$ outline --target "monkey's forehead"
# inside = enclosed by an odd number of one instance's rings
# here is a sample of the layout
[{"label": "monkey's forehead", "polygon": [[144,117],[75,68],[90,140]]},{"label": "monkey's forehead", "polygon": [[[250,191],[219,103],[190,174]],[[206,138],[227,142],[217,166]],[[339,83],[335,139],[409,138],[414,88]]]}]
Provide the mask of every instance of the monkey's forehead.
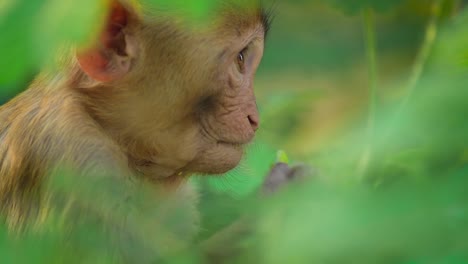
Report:
[{"label": "monkey's forehead", "polygon": [[192,10],[196,12],[206,12],[210,10],[215,10],[221,8],[236,8],[240,11],[245,8],[259,8],[264,4],[259,0],[188,0],[122,0],[118,0],[124,2],[125,4],[130,5],[142,9],[146,8],[150,8],[170,10],[170,9],[175,10]]},{"label": "monkey's forehead", "polygon": [[193,0],[189,1],[183,0],[127,0],[130,4],[134,6],[136,10],[149,19],[165,21],[172,20],[182,24],[185,23],[191,26],[197,25],[201,27],[207,27],[228,26],[231,28],[246,29],[261,26],[266,33],[270,27],[270,18],[271,12],[261,4],[259,0]]}]

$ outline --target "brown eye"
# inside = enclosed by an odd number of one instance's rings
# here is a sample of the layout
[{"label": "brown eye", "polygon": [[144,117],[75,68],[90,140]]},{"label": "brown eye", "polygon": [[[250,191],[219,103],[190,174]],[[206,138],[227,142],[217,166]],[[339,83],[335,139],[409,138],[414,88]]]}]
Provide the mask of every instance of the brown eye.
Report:
[{"label": "brown eye", "polygon": [[245,63],[245,53],[246,49],[243,50],[238,54],[237,59],[237,63],[239,67],[239,69],[242,73],[244,71]]}]

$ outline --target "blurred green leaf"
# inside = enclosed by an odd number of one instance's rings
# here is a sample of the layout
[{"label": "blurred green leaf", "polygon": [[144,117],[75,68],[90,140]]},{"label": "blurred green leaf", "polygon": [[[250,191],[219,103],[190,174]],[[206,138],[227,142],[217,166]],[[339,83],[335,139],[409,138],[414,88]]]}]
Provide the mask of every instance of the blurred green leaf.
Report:
[{"label": "blurred green leaf", "polygon": [[32,36],[34,30],[32,25],[36,25],[34,19],[38,11],[44,4],[44,0],[32,1],[18,0],[7,10],[0,21],[0,30],[2,33],[0,44],[0,56],[3,58],[0,61],[0,85],[8,85],[16,82],[27,75],[29,71],[32,71],[36,65],[35,56],[36,58],[34,42]]},{"label": "blurred green leaf", "polygon": [[396,7],[406,0],[327,0],[330,4],[342,10],[348,14],[355,14],[360,12],[365,9],[371,8],[379,12],[384,12]]},{"label": "blurred green leaf", "polygon": [[[420,257],[443,258],[455,253],[462,253],[466,262],[468,246],[465,238],[468,233],[468,210],[464,187],[467,183],[466,170],[443,175],[447,180],[416,184],[406,181],[384,190],[374,190],[361,186],[350,187],[317,183],[295,188],[273,200],[261,215],[262,220],[258,229],[258,239],[247,251],[261,251],[262,260],[257,263],[400,263]],[[246,256],[251,256],[255,252],[251,252]]]},{"label": "blurred green leaf", "polygon": [[79,2],[68,0],[64,1],[50,0],[39,0],[35,1],[17,0],[8,8],[0,21],[0,29],[2,33],[2,40],[0,44],[0,55],[3,59],[0,63],[0,85],[12,85],[45,65],[54,65],[58,49],[67,44],[82,45],[98,32],[105,14],[105,1],[84,0]]},{"label": "blurred green leaf", "polygon": [[98,0],[83,0],[78,2],[70,0],[47,0],[41,8],[37,10],[37,14],[33,20],[33,32],[34,50],[36,54],[35,58],[39,61],[41,65],[54,63],[54,59],[57,55],[57,51],[64,45],[74,45],[81,46],[90,42],[92,37],[96,37],[103,24],[107,12],[106,7],[106,1]]},{"label": "blurred green leaf", "polygon": [[219,5],[219,2],[214,0],[161,0],[140,0],[146,8],[151,7],[148,9],[154,8],[157,10],[163,10],[168,11],[174,15],[178,15],[185,20],[187,20],[191,23],[199,24],[201,22],[207,22],[212,16],[212,11],[214,11],[216,6]]},{"label": "blurred green leaf", "polygon": [[468,24],[468,12],[465,11],[454,19],[450,27],[442,33],[441,40],[437,43],[436,50],[432,57],[433,62],[438,63],[432,66],[446,73],[461,74],[465,72],[468,65],[468,30],[466,27]]},{"label": "blurred green leaf", "polygon": [[281,150],[277,151],[277,162],[288,164],[289,163],[289,159],[285,151]]}]

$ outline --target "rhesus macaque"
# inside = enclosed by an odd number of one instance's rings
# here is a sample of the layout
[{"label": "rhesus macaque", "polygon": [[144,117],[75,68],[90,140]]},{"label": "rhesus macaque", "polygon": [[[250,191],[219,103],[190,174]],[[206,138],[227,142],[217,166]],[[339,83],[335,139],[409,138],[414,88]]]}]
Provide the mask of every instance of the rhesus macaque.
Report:
[{"label": "rhesus macaque", "polygon": [[[260,123],[253,88],[254,75],[263,55],[265,35],[268,29],[268,17],[258,3],[245,5],[237,1],[219,1],[213,21],[199,28],[188,26],[184,20],[144,6],[136,7],[134,1],[111,1],[107,21],[95,43],[84,48],[78,48],[71,54],[62,54],[66,63],[59,72],[41,74],[27,90],[0,108],[0,195],[1,213],[11,227],[17,227],[47,214],[43,209],[48,200],[45,180],[64,168],[80,180],[97,177],[110,180],[125,179],[150,185],[170,193],[180,192],[191,174],[222,174],[234,168],[242,158],[245,146],[251,142]],[[187,195],[189,202],[197,203],[194,195]]]}]

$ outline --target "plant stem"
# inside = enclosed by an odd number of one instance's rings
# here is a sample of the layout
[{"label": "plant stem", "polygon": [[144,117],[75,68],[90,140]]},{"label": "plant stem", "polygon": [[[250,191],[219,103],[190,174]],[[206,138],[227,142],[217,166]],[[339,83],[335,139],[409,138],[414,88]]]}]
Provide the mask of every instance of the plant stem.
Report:
[{"label": "plant stem", "polygon": [[374,140],[375,122],[377,106],[378,83],[377,62],[377,52],[375,30],[375,25],[374,12],[371,8],[367,8],[362,11],[364,32],[366,47],[369,82],[369,99],[367,127],[367,144],[361,156],[358,166],[358,173],[362,178],[365,174],[368,166],[371,160],[372,156]]},{"label": "plant stem", "polygon": [[374,131],[376,110],[377,106],[378,79],[377,68],[377,53],[375,31],[375,26],[374,13],[371,8],[368,8],[363,11],[365,31],[366,46],[369,80],[369,102],[368,125],[368,132],[369,136],[373,136]]},{"label": "plant stem", "polygon": [[427,61],[430,54],[436,38],[438,29],[438,21],[439,21],[441,5],[445,0],[434,0],[431,5],[431,16],[425,31],[424,41],[423,42],[412,69],[412,72],[406,88],[406,94],[397,112],[397,116],[401,113],[407,105],[413,94],[416,86],[419,81],[424,70],[424,67]]}]

